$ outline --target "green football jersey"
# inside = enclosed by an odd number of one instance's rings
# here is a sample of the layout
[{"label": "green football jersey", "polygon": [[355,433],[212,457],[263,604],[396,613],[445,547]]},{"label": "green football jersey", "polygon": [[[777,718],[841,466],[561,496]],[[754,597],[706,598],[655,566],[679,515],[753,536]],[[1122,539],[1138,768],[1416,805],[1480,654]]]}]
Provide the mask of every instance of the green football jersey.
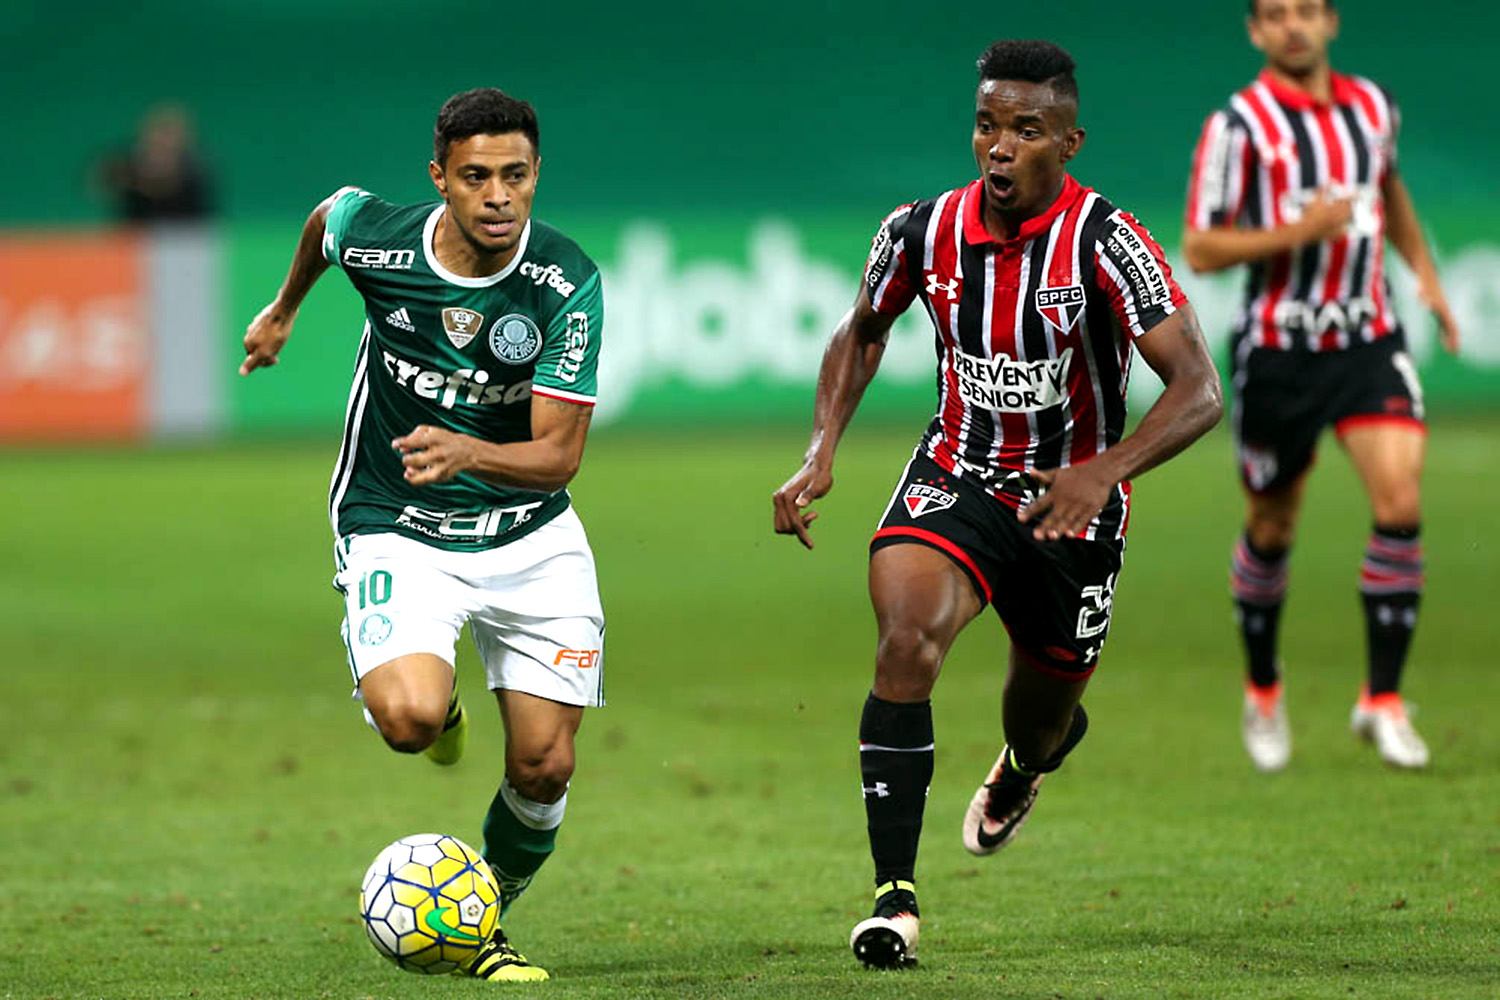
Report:
[{"label": "green football jersey", "polygon": [[446,483],[419,487],[406,483],[401,457],[390,443],[424,423],[499,443],[531,440],[531,399],[534,393],[589,406],[596,400],[596,371],[603,317],[601,279],[597,266],[569,238],[541,222],[527,221],[512,262],[497,274],[473,279],[448,272],[436,258],[432,241],[444,204],[393,205],[355,187],[338,191],[327,217],[323,254],[342,268],[365,302],[364,332],[357,354],[342,447],[331,483],[330,514],[336,535],[395,531],[446,549],[475,550],[505,544],[534,530],[569,507],[566,489],[550,493],[500,487],[465,473]]}]

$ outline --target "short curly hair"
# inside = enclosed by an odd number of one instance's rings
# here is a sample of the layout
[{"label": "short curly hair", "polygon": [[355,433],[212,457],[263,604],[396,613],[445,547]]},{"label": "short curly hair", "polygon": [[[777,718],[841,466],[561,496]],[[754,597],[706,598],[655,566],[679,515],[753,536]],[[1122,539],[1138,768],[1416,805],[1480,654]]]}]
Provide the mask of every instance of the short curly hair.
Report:
[{"label": "short curly hair", "polygon": [[1045,40],[999,40],[990,45],[976,62],[981,82],[989,80],[1016,80],[1050,84],[1056,95],[1078,103],[1078,91],[1074,73],[1076,66],[1074,59],[1061,47]]},{"label": "short curly hair", "polygon": [[536,155],[540,155],[538,119],[534,107],[528,102],[514,98],[495,88],[477,88],[456,94],[449,98],[439,111],[434,131],[434,159],[441,166],[445,165],[449,148],[453,142],[480,134],[501,134],[520,131],[529,139]]},{"label": "short curly hair", "polygon": [[[1248,13],[1251,18],[1258,16],[1258,0],[1248,0]],[[1325,11],[1333,11],[1335,8],[1334,0],[1324,0],[1324,7]]]}]

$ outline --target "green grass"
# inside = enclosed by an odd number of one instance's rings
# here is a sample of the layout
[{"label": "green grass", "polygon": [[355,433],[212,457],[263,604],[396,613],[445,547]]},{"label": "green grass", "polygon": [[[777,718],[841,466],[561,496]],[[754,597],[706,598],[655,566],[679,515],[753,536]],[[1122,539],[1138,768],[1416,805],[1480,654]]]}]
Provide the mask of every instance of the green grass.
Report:
[{"label": "green grass", "polygon": [[1435,757],[1427,775],[1391,773],[1347,733],[1347,713],[1362,672],[1362,633],[1354,584],[1369,519],[1352,475],[1330,441],[1314,477],[1283,632],[1296,758],[1281,776],[1253,774],[1238,744],[1239,654],[1229,615],[1225,561],[1241,508],[1223,433],[1141,480],[1110,644],[1090,692],[1091,736],[1045,791],[1022,839],[998,859],[974,860],[959,845],[959,816],[997,749],[1003,632],[988,614],[960,639],[935,695],[938,752],[921,861],[924,966],[908,974],[865,973],[846,952],[847,929],[866,912],[870,885],[854,739],[872,664],[873,622],[864,589],[864,545],[916,433],[857,427],[846,443],[812,554],[770,533],[769,495],[801,454],[802,431],[662,437],[598,430],[574,493],[597,550],[609,623],[608,707],[587,717],[561,848],[507,924],[519,945],[556,975],[547,987],[520,989],[404,975],[375,956],[354,917],[358,878],[379,847],[407,832],[447,830],[473,842],[499,772],[500,729],[469,648],[460,664],[476,718],[468,759],[447,772],[386,751],[349,700],[323,500],[335,442],[136,452],[7,452],[0,461],[0,629],[7,661],[0,675],[0,997],[531,997],[1476,998],[1496,996],[1500,803],[1494,792],[1499,747],[1494,498],[1500,490],[1495,421],[1435,426],[1426,481],[1429,587],[1407,687]]}]

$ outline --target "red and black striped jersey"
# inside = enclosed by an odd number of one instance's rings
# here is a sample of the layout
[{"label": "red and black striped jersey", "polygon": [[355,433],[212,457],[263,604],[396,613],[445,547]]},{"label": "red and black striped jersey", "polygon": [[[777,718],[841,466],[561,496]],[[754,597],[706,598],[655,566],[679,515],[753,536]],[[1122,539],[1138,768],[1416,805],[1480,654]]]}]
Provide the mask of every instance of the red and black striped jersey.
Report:
[{"label": "red and black striped jersey", "polygon": [[1382,188],[1395,165],[1399,110],[1385,90],[1364,78],[1332,74],[1332,103],[1320,104],[1311,95],[1281,83],[1265,72],[1207,119],[1195,152],[1187,202],[1186,226],[1198,230],[1229,226],[1268,229],[1294,222],[1320,190],[1353,198],[1353,218],[1344,235],[1252,263],[1234,334],[1251,347],[1321,351],[1338,350],[1400,332],[1384,267],[1385,208]]},{"label": "red and black striped jersey", "polygon": [[[1185,300],[1157,243],[1139,222],[1069,176],[1061,193],[1048,210],[1024,223],[1014,238],[999,243],[986,231],[981,218],[981,181],[897,209],[885,219],[876,234],[864,276],[869,299],[876,311],[897,315],[920,297],[934,325],[939,409],[917,449],[951,472],[980,483],[1013,509],[1025,501],[1031,485],[1026,470],[1058,468],[1085,461],[1117,442],[1124,431],[1131,342],[1173,313]],[[1123,537],[1130,485],[1122,484],[1115,498],[1089,529]]]}]

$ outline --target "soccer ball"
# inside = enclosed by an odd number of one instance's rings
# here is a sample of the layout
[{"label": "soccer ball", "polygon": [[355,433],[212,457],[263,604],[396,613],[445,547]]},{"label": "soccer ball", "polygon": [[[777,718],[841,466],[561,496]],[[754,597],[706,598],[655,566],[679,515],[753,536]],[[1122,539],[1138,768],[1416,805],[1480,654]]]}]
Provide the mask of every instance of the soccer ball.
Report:
[{"label": "soccer ball", "polygon": [[499,915],[499,889],[490,868],[472,848],[450,835],[418,834],[402,838],[381,851],[364,875],[360,896],[360,913],[369,939],[378,952],[409,972],[446,975],[473,958],[493,934]]}]

